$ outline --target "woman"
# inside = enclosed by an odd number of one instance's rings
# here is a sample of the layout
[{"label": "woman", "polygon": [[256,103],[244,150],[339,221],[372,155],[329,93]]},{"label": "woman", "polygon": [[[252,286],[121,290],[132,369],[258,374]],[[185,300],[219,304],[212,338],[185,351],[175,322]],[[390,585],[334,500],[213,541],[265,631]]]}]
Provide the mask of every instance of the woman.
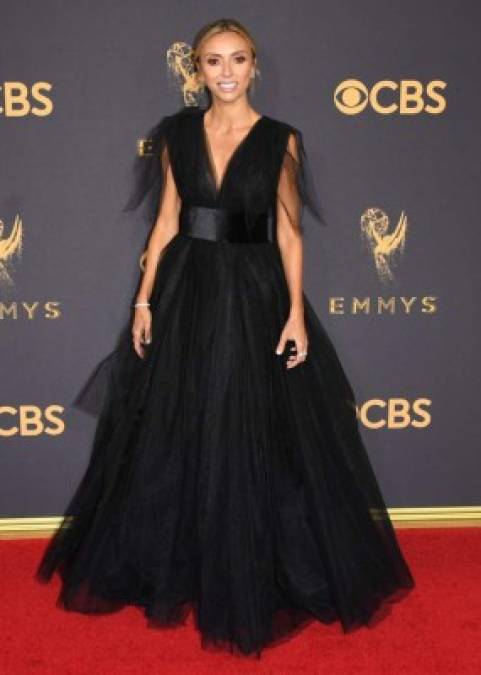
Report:
[{"label": "woman", "polygon": [[211,103],[207,110],[192,105],[162,119],[151,133],[152,153],[144,162],[129,209],[144,201],[156,212],[147,250],[144,273],[135,300],[135,312],[94,381],[109,377],[89,466],[39,566],[36,577],[45,582],[58,569],[64,583],[57,603],[64,608],[84,612],[107,612],[132,604],[142,607],[152,626],[182,623],[192,607],[204,645],[260,656],[262,649],[292,635],[294,629],[314,620],[329,624],[338,619],[344,632],[372,623],[391,602],[414,587],[414,580],[403,557],[358,429],[354,395],[332,344],[302,289],[302,208],[305,204],[320,221],[300,131],[287,123],[257,112],[250,106],[248,95],[257,67],[255,46],[249,32],[234,20],[218,20],[197,34],[191,56],[196,86],[208,93]]}]

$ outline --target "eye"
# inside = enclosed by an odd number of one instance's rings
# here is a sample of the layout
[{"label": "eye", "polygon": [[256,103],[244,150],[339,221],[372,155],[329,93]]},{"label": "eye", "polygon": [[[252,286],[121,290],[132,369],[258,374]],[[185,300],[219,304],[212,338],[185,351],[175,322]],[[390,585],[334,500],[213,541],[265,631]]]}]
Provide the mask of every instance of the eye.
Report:
[{"label": "eye", "polygon": [[215,65],[218,61],[218,59],[214,57],[210,57],[207,59],[207,63],[210,65]]},{"label": "eye", "polygon": [[238,63],[242,63],[246,61],[246,57],[244,55],[240,55],[236,57],[236,62]]}]

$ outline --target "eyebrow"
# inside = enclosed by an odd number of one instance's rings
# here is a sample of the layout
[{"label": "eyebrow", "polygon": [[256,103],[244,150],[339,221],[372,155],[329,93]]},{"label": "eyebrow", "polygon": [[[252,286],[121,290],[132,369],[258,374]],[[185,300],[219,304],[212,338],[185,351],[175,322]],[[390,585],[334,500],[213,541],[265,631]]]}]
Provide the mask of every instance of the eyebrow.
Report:
[{"label": "eyebrow", "polygon": [[[248,51],[244,49],[242,50],[238,50],[232,53],[231,55],[234,55],[247,52]],[[206,55],[215,56],[222,56],[222,54],[211,52],[207,52]]]}]

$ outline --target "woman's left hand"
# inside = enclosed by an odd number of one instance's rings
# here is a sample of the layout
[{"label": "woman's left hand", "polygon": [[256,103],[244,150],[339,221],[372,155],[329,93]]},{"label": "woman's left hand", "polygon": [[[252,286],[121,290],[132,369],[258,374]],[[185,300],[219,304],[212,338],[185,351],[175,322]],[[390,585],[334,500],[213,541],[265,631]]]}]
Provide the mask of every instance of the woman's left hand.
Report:
[{"label": "woman's left hand", "polygon": [[278,343],[276,349],[276,354],[283,354],[287,340],[291,340],[295,342],[295,346],[296,352],[288,356],[286,364],[287,368],[295,367],[306,360],[308,348],[308,338],[303,316],[301,313],[290,315],[283,329]]}]

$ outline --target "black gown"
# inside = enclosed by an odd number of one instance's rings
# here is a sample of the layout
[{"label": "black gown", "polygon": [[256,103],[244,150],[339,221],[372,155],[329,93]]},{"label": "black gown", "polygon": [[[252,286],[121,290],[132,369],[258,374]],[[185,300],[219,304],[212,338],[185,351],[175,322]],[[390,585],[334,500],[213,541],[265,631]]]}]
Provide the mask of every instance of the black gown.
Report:
[{"label": "black gown", "polygon": [[[289,294],[275,232],[280,209],[299,225],[304,205],[319,217],[301,132],[292,125],[263,114],[232,154],[221,182],[217,187],[201,109],[185,108],[161,119],[151,132],[151,157],[139,159],[136,187],[128,208],[143,204],[154,214],[162,197],[167,170],[171,170],[182,201],[179,231],[167,244],[159,263],[151,296],[152,341],[143,360],[133,351],[130,320],[119,334],[117,345],[99,366],[83,395],[85,400],[105,382],[91,456],[84,475],[39,564],[35,578],[46,583],[58,569],[63,585],[56,604],[64,609],[90,613],[112,612],[130,604],[141,607],[151,627],[182,624],[192,608],[203,647],[259,656],[265,646],[281,642],[313,619],[327,624],[339,619],[343,632],[374,623],[415,584],[402,553],[359,431],[354,394],[335,350],[307,297],[303,295],[309,344],[307,360],[290,370],[274,351],[289,312]],[[294,134],[296,153],[289,152],[288,139]]]}]

